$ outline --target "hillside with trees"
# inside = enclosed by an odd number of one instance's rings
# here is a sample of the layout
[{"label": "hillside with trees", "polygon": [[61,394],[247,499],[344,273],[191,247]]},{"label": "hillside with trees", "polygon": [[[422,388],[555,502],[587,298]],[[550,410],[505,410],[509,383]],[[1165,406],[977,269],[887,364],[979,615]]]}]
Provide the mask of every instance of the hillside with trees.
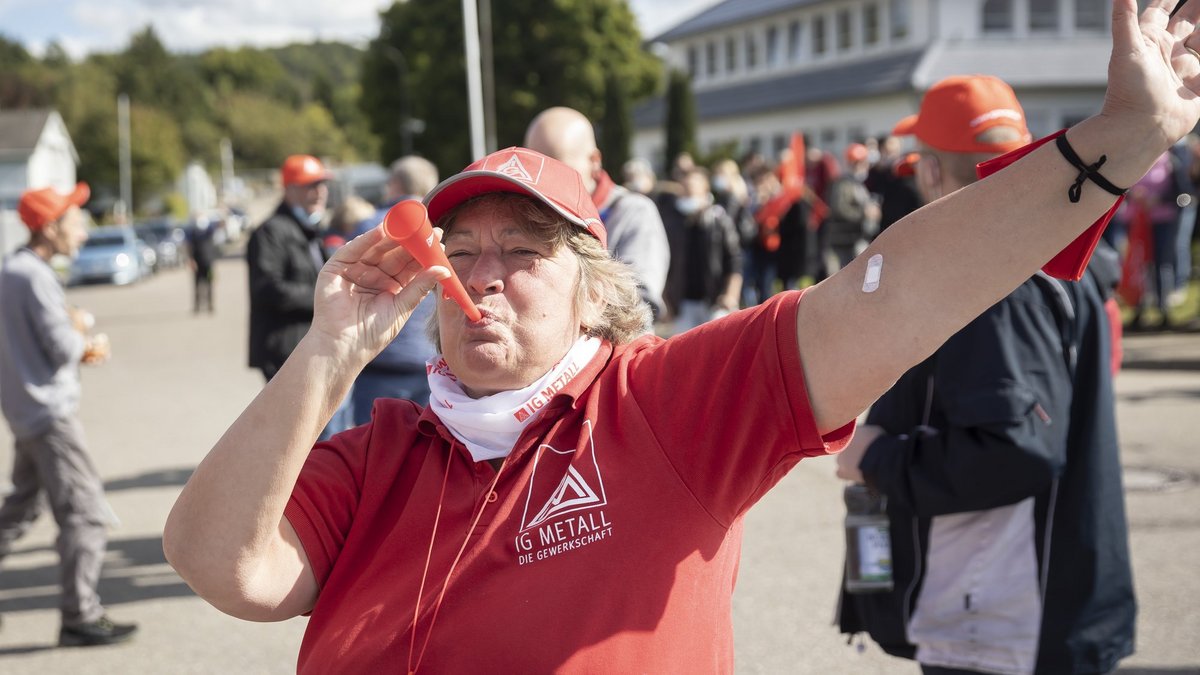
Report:
[{"label": "hillside with trees", "polygon": [[[409,149],[434,161],[444,175],[462,168],[470,159],[461,1],[457,0],[406,0],[381,11],[379,35],[364,49],[342,43],[321,42],[273,48],[213,48],[197,53],[171,54],[150,26],[134,34],[122,52],[96,53],[74,62],[60,45],[51,43],[39,59],[18,43],[0,36],[0,108],[54,107],[61,112],[80,156],[79,178],[92,184],[97,204],[112,199],[118,191],[117,95],[130,96],[134,207],[139,212],[158,207],[188,162],[201,161],[214,175],[219,169],[221,139],[231,140],[237,171],[277,168],[286,155],[303,151],[340,163],[393,160]],[[632,132],[630,107],[660,86],[661,63],[642,48],[639,29],[626,0],[492,0],[492,41],[494,48],[494,125],[498,147],[521,144],[526,124],[542,109],[559,104],[576,108],[594,120],[608,170],[616,172],[629,151]]]}]

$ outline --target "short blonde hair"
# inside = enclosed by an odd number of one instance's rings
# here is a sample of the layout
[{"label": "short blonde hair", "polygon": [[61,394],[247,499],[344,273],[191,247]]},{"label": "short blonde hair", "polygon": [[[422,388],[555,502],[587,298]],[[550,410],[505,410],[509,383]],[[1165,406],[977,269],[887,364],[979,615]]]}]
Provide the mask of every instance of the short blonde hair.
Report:
[{"label": "short blonde hair", "polygon": [[[628,265],[613,258],[597,239],[538,200],[515,193],[497,192],[480,195],[467,200],[451,210],[436,223],[448,235],[463,212],[478,208],[507,212],[519,223],[523,230],[556,251],[565,245],[579,260],[579,276],[576,280],[575,311],[583,324],[583,333],[617,344],[628,343],[649,331],[651,320],[650,307],[641,299],[635,274]],[[438,320],[436,311],[427,325],[427,334],[440,352],[441,348]],[[599,312],[589,311],[589,307],[599,308]]]}]

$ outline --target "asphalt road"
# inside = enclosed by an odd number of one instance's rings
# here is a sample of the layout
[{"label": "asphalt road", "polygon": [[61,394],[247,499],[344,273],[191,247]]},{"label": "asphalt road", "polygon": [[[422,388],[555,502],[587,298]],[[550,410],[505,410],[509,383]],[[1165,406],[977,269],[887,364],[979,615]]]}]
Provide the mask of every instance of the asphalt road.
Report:
[{"label": "asphalt road", "polygon": [[[218,265],[216,315],[193,316],[190,311],[190,278],[185,270],[168,271],[131,288],[89,287],[68,290],[70,301],[95,313],[98,329],[109,334],[115,354],[109,364],[85,370],[82,420],[113,508],[123,523],[113,530],[100,592],[114,618],[140,622],[143,631],[131,644],[93,649],[57,649],[57,567],[52,520],[44,515],[0,571],[0,673],[94,673],[292,673],[305,624],[304,618],[273,625],[248,623],[225,616],[194,596],[163,560],[160,534],[167,512],[193,467],[261,386],[261,377],[244,366],[246,332],[245,267],[233,258]],[[1200,672],[1200,456],[1196,452],[1200,415],[1200,335],[1134,337],[1127,342],[1133,365],[1118,379],[1119,413],[1129,487],[1128,499],[1137,586],[1141,602],[1137,655],[1124,663],[1121,672],[1161,675]],[[738,673],[917,673],[912,664],[887,657],[872,646],[848,646],[832,625],[842,554],[840,483],[834,476],[831,459],[803,461],[749,516],[734,611]],[[6,482],[11,455],[11,438],[0,424],[0,490]]]}]

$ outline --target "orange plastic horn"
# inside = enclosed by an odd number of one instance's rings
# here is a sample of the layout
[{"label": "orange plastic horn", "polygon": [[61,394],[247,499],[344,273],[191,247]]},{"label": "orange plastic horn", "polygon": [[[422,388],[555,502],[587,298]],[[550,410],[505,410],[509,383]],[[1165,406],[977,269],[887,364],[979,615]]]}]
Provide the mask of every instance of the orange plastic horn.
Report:
[{"label": "orange plastic horn", "polygon": [[385,234],[405,248],[420,264],[426,268],[441,266],[450,271],[451,276],[441,281],[445,294],[459,305],[470,320],[477,321],[482,320],[482,315],[470,298],[446,257],[441,245],[435,239],[426,208],[419,200],[410,199],[399,202],[388,211],[384,218],[382,225]]}]

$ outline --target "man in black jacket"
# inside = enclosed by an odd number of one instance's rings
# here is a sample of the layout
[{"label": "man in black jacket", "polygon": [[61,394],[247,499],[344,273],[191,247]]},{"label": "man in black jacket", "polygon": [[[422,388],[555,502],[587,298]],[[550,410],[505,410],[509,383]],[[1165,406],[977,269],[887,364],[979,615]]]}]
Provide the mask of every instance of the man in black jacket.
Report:
[{"label": "man in black jacket", "polygon": [[[925,673],[1107,673],[1132,652],[1136,606],[1132,585],[1112,389],[1110,329],[1103,303],[1110,287],[1095,274],[1112,261],[1097,256],[1081,282],[1059,282],[1039,273],[955,335],[927,360],[905,374],[872,408],[867,421],[838,460],[838,476],[864,483],[887,497],[894,588],[889,592],[842,594],[840,623],[843,633],[866,631],[889,654],[919,660]],[[929,90],[918,114],[898,124],[896,132],[916,135],[923,156],[917,166],[918,187],[929,202],[975,181],[975,164],[1028,141],[1023,113],[1010,87],[993,77],[950,77]]]},{"label": "man in black jacket", "polygon": [[327,181],[332,177],[319,160],[309,155],[291,155],[285,161],[281,171],[285,197],[274,214],[256,229],[249,240],[246,254],[249,274],[250,310],[249,365],[260,369],[267,380],[272,378],[309,328],[313,315],[314,293],[318,274],[325,261],[325,254],[318,236],[319,225],[324,215],[328,196]]}]

